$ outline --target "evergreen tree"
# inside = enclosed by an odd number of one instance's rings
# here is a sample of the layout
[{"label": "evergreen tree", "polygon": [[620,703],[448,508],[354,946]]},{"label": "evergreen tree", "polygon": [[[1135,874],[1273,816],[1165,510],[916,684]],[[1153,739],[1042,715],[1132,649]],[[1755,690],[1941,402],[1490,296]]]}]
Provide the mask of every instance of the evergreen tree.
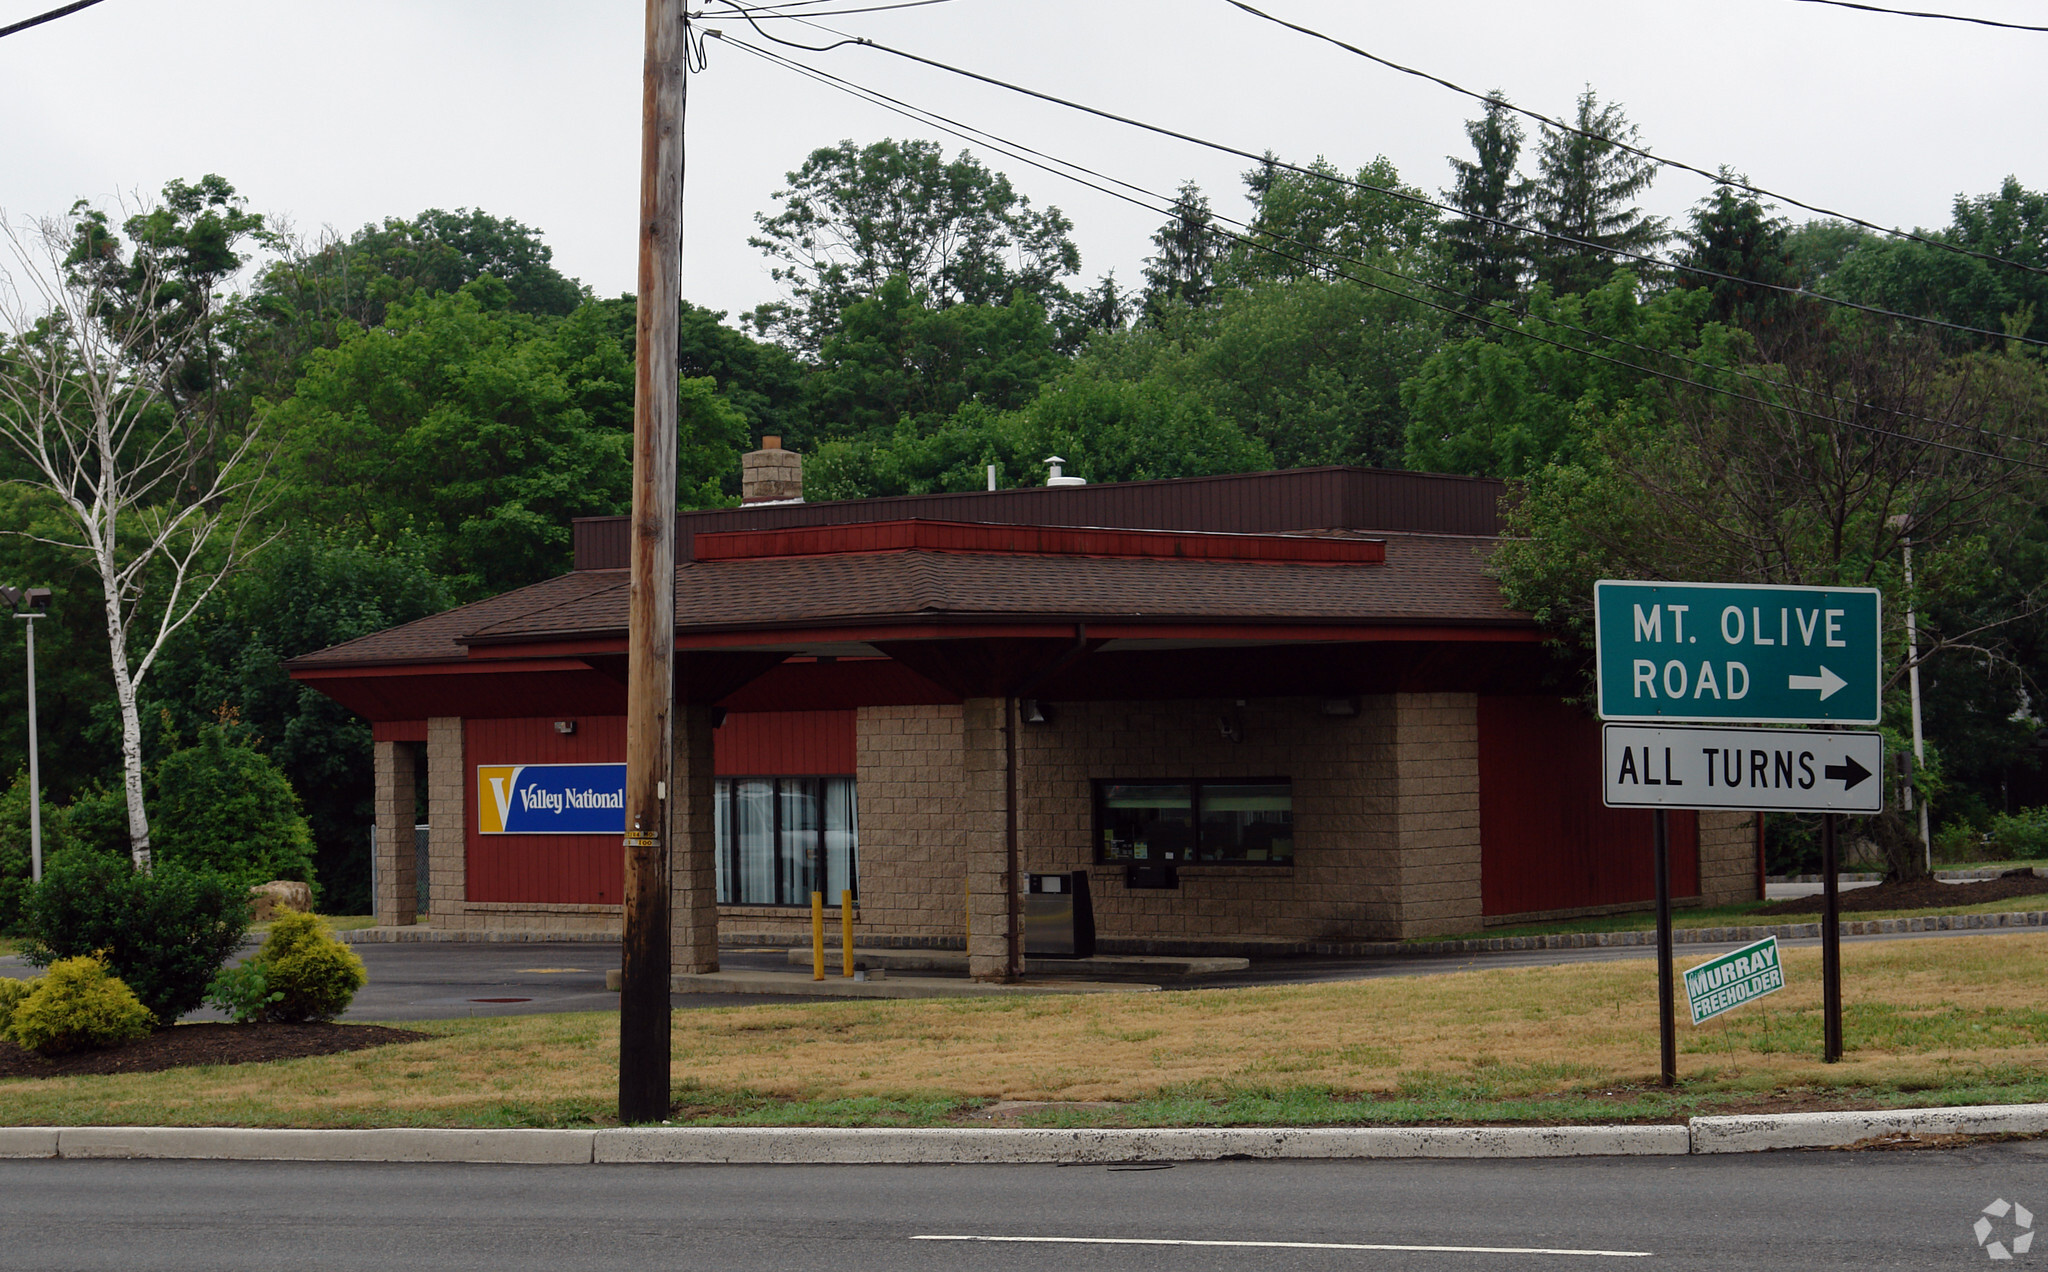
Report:
[{"label": "evergreen tree", "polygon": [[1152,315],[1166,302],[1178,300],[1197,308],[1207,303],[1213,292],[1218,239],[1209,202],[1194,182],[1188,180],[1179,187],[1169,220],[1151,237],[1158,254],[1146,260],[1144,310]]},{"label": "evergreen tree", "polygon": [[[1773,215],[1753,196],[1724,183],[1693,208],[1690,228],[1679,236],[1685,247],[1678,260],[1684,264],[1731,277],[1717,278],[1682,272],[1674,280],[1680,288],[1706,288],[1712,295],[1708,318],[1754,329],[1774,324],[1786,311],[1793,298],[1773,288],[1797,285],[1797,275],[1787,243],[1788,225]],[[1722,169],[1723,180],[1745,180]]]},{"label": "evergreen tree", "polygon": [[1561,294],[1581,292],[1601,285],[1620,263],[1613,252],[1653,253],[1668,237],[1665,220],[1647,215],[1635,202],[1655,178],[1654,163],[1621,147],[1640,145],[1638,132],[1615,103],[1601,106],[1590,86],[1578,99],[1572,131],[1543,126],[1540,144],[1539,176],[1532,196],[1537,225],[1548,237],[1535,250],[1535,276]]},{"label": "evergreen tree", "polygon": [[1456,178],[1443,198],[1465,215],[1446,222],[1443,233],[1454,283],[1469,296],[1462,309],[1469,315],[1493,304],[1518,300],[1528,266],[1529,244],[1524,233],[1512,227],[1525,217],[1531,201],[1533,184],[1516,171],[1525,134],[1498,91],[1489,101],[1484,118],[1466,122],[1465,129],[1475,151],[1472,161],[1449,158]]}]

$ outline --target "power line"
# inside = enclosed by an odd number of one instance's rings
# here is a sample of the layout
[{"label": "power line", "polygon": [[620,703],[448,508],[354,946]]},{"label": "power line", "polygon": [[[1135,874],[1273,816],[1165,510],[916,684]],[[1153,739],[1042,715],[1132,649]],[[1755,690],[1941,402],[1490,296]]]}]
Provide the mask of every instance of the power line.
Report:
[{"label": "power line", "polygon": [[5,37],[66,16],[97,4],[101,0],[74,0],[74,2],[36,16],[0,28],[0,37]]},{"label": "power line", "polygon": [[2034,32],[2048,32],[2048,26],[2032,26],[1948,13],[1892,9],[1845,0],[1800,0],[1800,2],[1826,4],[1868,12],[1969,23],[1998,28]]},{"label": "power line", "polygon": [[753,12],[759,17],[792,19],[806,22],[811,18],[880,12],[919,7],[951,2],[951,0],[897,0],[897,2],[834,10],[807,10],[803,12],[783,12],[801,4],[831,3],[835,0],[780,0],[779,3],[754,7]]},{"label": "power line", "polygon": [[[969,143],[984,145],[1010,158],[1158,214],[1173,214],[1175,201],[1170,196],[1053,155],[778,54],[727,37],[722,42]],[[2039,449],[2048,443],[1872,403],[1851,400],[1823,391],[1809,390],[1735,367],[1725,367],[1674,351],[1659,349],[1544,315],[1535,321],[1612,345],[1691,366],[1716,375],[1731,375],[1758,385],[1791,393],[1810,393],[1837,406],[1874,411],[1906,420],[1966,431]],[[1470,314],[1466,306],[1478,298],[1436,281],[1402,272],[1373,261],[1283,236],[1297,249],[1334,259],[1446,295],[1459,304],[1458,314]],[[1280,252],[1250,236],[1226,230],[1222,233],[1240,243],[1361,284],[1371,285],[1355,275],[1329,269],[1319,261]],[[1253,232],[1254,225],[1210,211],[1210,220]],[[1485,301],[1485,307],[1513,318],[1525,317],[1500,301]],[[1109,182],[1141,197],[1110,189],[1099,182]],[[1527,334],[1519,327],[1501,329]]]},{"label": "power line", "polygon": [[1890,319],[1933,326],[1999,341],[2008,341],[2048,348],[2048,340],[2020,336],[1922,315],[1914,315],[1814,292],[1805,288],[1744,278],[1699,266],[1602,244],[1444,204],[1410,190],[1380,186],[1251,152],[1237,147],[1088,105],[889,46],[864,37],[846,35],[831,45],[813,46],[779,38],[753,22],[748,6],[737,0],[724,0],[766,40],[808,52],[827,52],[848,45],[869,48],[1008,91],[1303,176],[1401,200],[1460,217],[1656,267],[1759,288]]},{"label": "power line", "polygon": [[[1491,105],[1496,104],[1536,120],[1550,128],[1594,140],[1658,164],[1706,177],[1712,182],[1853,224],[1871,231],[2034,274],[2048,276],[2048,270],[1902,230],[1884,227],[1854,216],[1780,194],[1718,172],[1711,172],[1691,164],[1659,156],[1648,150],[1617,139],[1599,135],[1511,103],[1500,97],[1471,90],[1434,74],[1397,63],[1325,33],[1273,16],[1241,0],[1224,0],[1241,11],[1340,48],[1395,71],[1420,78]],[[1815,0],[1827,3],[1846,3],[1846,0]]]},{"label": "power line", "polygon": [[[1643,374],[1764,407],[1904,442],[2048,472],[2048,465],[1912,435],[1761,398],[1614,357],[1461,310],[1338,270],[1323,262],[1284,251],[1240,233],[1224,230],[1223,235],[1243,245],[1451,316],[1466,318],[1503,332]],[[920,122],[931,124],[968,142],[968,131],[1001,148],[1012,147],[1048,161],[1043,164],[1022,154],[1010,154],[1021,161],[1157,213],[1171,213],[1171,206],[1159,207],[1048,165],[1053,163],[1123,186],[1166,204],[1163,195],[1037,151],[908,103],[741,41],[710,32],[729,45]],[[1720,374],[1728,374],[1794,393],[1810,392],[1792,385],[1637,344],[1569,324],[1541,319],[1554,326],[1692,365]],[[2033,440],[1867,403],[1853,402],[1822,392],[1815,395],[1841,405],[1872,410],[1949,429],[2037,446]],[[1458,294],[1453,290],[1354,258],[1338,257],[1394,277]]]}]

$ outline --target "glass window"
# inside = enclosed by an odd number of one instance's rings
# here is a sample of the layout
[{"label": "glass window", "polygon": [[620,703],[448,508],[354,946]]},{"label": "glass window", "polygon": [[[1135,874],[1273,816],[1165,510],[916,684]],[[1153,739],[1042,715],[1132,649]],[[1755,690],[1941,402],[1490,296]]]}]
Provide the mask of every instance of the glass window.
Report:
[{"label": "glass window", "polygon": [[857,892],[857,809],[854,779],[847,777],[753,777],[717,779],[714,821],[719,904],[807,906],[812,890],[824,891],[828,905],[838,905],[842,889]]},{"label": "glass window", "polygon": [[1102,861],[1241,862],[1291,863],[1293,856],[1291,816],[1291,782],[1286,779],[1236,779],[1204,781],[1096,782],[1097,858]]}]

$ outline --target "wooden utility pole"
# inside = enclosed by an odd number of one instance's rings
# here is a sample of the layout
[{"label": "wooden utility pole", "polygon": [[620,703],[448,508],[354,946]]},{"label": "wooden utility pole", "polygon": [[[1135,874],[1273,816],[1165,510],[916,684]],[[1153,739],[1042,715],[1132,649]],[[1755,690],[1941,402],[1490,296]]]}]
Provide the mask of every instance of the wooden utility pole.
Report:
[{"label": "wooden utility pole", "polygon": [[677,324],[680,295],[684,8],[682,0],[646,0],[646,16],[636,341],[636,380],[627,691],[627,757],[620,1037],[619,1111],[622,1122],[654,1122],[668,1116],[670,1094],[670,854],[666,798],[672,746],[676,473],[678,412]]}]

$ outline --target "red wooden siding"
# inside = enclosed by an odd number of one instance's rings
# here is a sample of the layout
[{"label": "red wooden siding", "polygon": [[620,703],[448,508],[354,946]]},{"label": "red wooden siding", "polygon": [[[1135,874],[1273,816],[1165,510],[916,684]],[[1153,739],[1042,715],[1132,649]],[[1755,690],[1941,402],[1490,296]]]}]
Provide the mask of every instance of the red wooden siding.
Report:
[{"label": "red wooden siding", "polygon": [[[468,896],[471,901],[577,904],[618,904],[622,895],[623,853],[617,835],[480,835],[474,772],[479,764],[621,763],[625,756],[623,716],[577,717],[577,732],[565,737],[553,728],[555,717],[466,720],[464,786]],[[851,775],[855,770],[855,711],[732,713],[715,733],[715,771],[722,775]]]},{"label": "red wooden siding", "polygon": [[[1576,708],[1555,699],[1531,697],[1483,697],[1478,701],[1483,913],[1488,916],[1653,901],[1652,813],[1607,809],[1601,802],[1600,725]],[[1699,894],[1697,814],[1676,811],[1670,815],[1672,894],[1680,898]]]},{"label": "red wooden siding", "polygon": [[623,716],[577,717],[577,731],[568,737],[556,732],[551,718],[476,719],[465,721],[464,787],[468,897],[469,901],[589,904],[618,904],[622,898],[623,852],[619,835],[479,835],[475,770],[479,764],[622,763],[625,753]]},{"label": "red wooden siding", "polygon": [[852,775],[855,771],[856,712],[849,710],[829,711],[731,712],[715,734],[715,772],[722,776],[761,775]]},{"label": "red wooden siding", "polygon": [[373,740],[380,742],[407,742],[422,743],[427,740],[427,727],[425,719],[412,720],[382,720],[372,722]]}]

